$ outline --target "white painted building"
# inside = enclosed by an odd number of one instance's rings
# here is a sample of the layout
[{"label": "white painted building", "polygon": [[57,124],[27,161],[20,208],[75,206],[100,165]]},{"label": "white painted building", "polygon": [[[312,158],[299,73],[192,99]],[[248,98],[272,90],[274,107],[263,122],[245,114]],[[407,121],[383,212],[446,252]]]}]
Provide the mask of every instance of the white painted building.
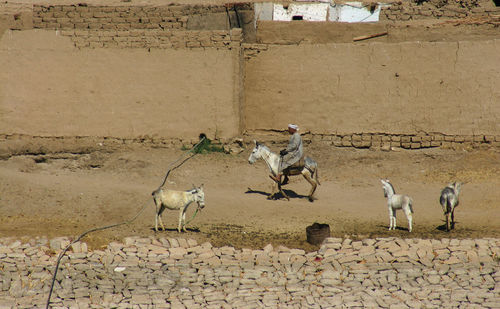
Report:
[{"label": "white painted building", "polygon": [[374,6],[360,2],[348,2],[336,4],[327,0],[321,0],[313,2],[295,2],[285,5],[271,2],[255,3],[255,20],[290,21],[294,20],[317,21],[344,22],[375,22],[379,21],[380,9],[386,4],[378,3]]}]

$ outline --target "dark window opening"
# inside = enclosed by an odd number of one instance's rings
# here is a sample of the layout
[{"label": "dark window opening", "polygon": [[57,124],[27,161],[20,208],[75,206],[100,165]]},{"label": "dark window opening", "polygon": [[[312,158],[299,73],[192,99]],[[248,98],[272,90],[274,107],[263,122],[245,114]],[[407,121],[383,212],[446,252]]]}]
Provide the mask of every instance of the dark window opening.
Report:
[{"label": "dark window opening", "polygon": [[[293,20],[303,20],[303,16],[301,16],[295,15],[297,16],[293,16],[292,19]],[[500,1],[500,0],[497,0],[499,1]]]},{"label": "dark window opening", "polygon": [[499,7],[500,5],[500,0],[493,0],[494,3],[496,7]]}]

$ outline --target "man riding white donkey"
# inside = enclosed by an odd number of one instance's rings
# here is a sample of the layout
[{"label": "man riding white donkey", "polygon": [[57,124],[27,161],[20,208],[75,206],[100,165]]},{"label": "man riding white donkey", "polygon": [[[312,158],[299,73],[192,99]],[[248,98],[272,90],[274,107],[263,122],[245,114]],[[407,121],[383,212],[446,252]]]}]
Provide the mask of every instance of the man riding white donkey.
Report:
[{"label": "man riding white donkey", "polygon": [[[249,157],[249,163],[252,164],[259,159],[263,159],[266,163],[271,173],[270,178],[277,184],[278,190],[286,199],[290,199],[282,189],[281,186],[288,183],[288,176],[301,175],[311,184],[311,189],[308,196],[309,201],[313,201],[313,195],[319,182],[318,177],[318,170],[317,163],[310,157],[304,157],[303,152],[302,139],[298,131],[299,129],[297,125],[291,124],[288,127],[288,131],[291,135],[288,147],[280,152],[280,155],[271,152],[267,146],[255,141],[255,147]],[[273,198],[277,192],[273,192],[268,198]],[[285,178],[282,184],[281,180],[283,174]]]},{"label": "man riding white donkey", "polygon": [[[288,175],[289,177],[291,171],[294,164],[300,165],[300,160],[304,157],[302,139],[298,131],[298,126],[294,124],[288,124],[288,131],[291,136],[287,148],[280,151],[280,164],[278,170],[278,174],[275,176],[271,176],[271,178],[282,185],[286,185],[289,180]],[[284,179],[282,183],[281,178],[284,173]],[[296,174],[300,174],[299,170]]]}]

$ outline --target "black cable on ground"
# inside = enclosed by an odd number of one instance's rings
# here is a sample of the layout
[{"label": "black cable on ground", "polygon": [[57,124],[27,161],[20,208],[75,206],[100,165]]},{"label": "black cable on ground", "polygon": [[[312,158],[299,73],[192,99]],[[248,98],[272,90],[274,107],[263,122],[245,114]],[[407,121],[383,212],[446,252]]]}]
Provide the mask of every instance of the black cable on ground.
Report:
[{"label": "black cable on ground", "polygon": [[[182,159],[184,155],[181,156],[181,157],[172,163],[171,163],[167,173],[166,174],[162,183],[159,187],[159,188],[163,186],[165,184],[170,172],[175,169],[179,167],[185,163],[185,162],[191,158],[192,157],[188,157],[177,166],[173,167],[174,165]],[[203,134],[200,134],[200,141],[188,151],[187,150],[186,154],[191,152],[193,151],[207,139],[205,134],[201,133]]]},{"label": "black cable on ground", "polygon": [[[50,308],[50,301],[60,263],[65,254],[70,247],[72,245],[80,240],[85,236],[90,233],[115,227],[120,226],[125,224],[129,224],[136,220],[139,215],[143,212],[147,205],[144,205],[140,211],[132,218],[130,220],[119,223],[91,229],[83,233],[77,238],[68,244],[63,250],[60,254],[57,260],[52,280],[48,298],[47,300],[46,309]],[[206,135],[202,133],[200,136],[200,141],[188,151],[184,154],[178,159],[172,163],[170,165],[162,184],[159,188],[161,188],[165,183],[170,172],[184,164],[184,163],[195,155],[185,158],[178,166],[173,166],[183,158],[185,154],[190,153],[196,149],[201,143],[205,141]]]},{"label": "black cable on ground", "polygon": [[236,3],[233,7],[236,17],[238,26],[238,28],[242,28],[241,27],[240,17],[236,7]]},{"label": "black cable on ground", "polygon": [[227,4],[225,8],[227,16],[228,17],[229,29],[231,29],[231,19],[229,11],[227,6]]}]

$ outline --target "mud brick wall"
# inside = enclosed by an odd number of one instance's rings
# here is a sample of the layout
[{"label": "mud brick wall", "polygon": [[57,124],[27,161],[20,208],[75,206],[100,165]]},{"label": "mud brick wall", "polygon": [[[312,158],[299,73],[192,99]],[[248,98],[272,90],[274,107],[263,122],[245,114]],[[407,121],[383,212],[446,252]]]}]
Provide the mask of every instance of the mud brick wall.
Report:
[{"label": "mud brick wall", "polygon": [[76,5],[63,5],[47,6],[35,5],[33,8],[33,28],[52,29],[109,29],[119,30],[142,29],[186,29],[189,16],[209,12],[213,13],[222,12],[226,10],[224,6],[200,6],[174,5],[157,7],[123,6],[98,6]]},{"label": "mud brick wall", "polygon": [[266,50],[256,45],[244,49],[247,59],[245,67],[245,128],[249,131],[267,131],[280,130],[290,122],[298,123],[304,132],[342,136],[345,143],[364,144],[354,133],[376,134],[381,133],[409,136],[410,140],[391,140],[406,148],[427,147],[432,140],[417,140],[420,134],[429,135],[458,136],[457,140],[433,140],[446,146],[449,142],[468,143],[473,135],[473,142],[492,140],[488,137],[498,135],[498,120],[500,116],[500,109],[497,104],[500,93],[489,81],[498,79],[500,71],[494,64],[500,61],[500,40],[441,42],[413,42],[382,44],[336,44],[287,46],[281,45],[268,45]]},{"label": "mud brick wall", "polygon": [[76,30],[61,30],[61,35],[70,37],[76,48],[149,48],[172,49],[195,48],[226,48],[230,49],[239,47],[241,42],[241,29],[233,29],[230,31],[222,30],[200,31],[194,31],[172,30],[169,31],[161,30],[139,29],[127,30]]},{"label": "mud brick wall", "polygon": [[[340,147],[417,149],[431,147],[463,147],[500,146],[497,127],[500,111],[496,103],[500,94],[490,81],[499,80],[498,59],[499,40],[447,42],[409,42],[385,44],[353,44],[285,45],[243,43],[242,29],[220,30],[191,30],[189,25],[191,17],[212,14],[226,15],[229,9],[224,6],[169,5],[156,7],[132,6],[34,5],[32,9],[34,31],[13,31],[4,36],[0,48],[0,79],[1,107],[9,112],[3,114],[0,123],[2,133],[51,136],[84,135],[107,136],[125,139],[148,135],[163,140],[196,135],[207,127],[206,133],[223,138],[231,138],[242,132],[280,130],[285,123],[296,122],[314,134],[314,138]],[[208,113],[217,121],[197,121],[198,127],[189,131],[185,128],[156,128],[139,120],[128,109],[146,118],[159,112],[155,102],[167,102],[159,106],[173,116],[171,109],[186,101],[189,106],[201,106],[200,118]],[[411,2],[395,3],[381,14],[394,14],[394,20],[402,20],[406,14],[413,14],[414,18],[440,18],[448,15],[435,12],[454,11],[456,16],[498,16],[498,8],[485,9],[478,7],[469,11],[450,5],[439,7],[431,1],[424,1],[421,5]],[[114,107],[122,113],[116,126],[103,133],[96,126],[68,120],[72,118],[82,120],[83,116],[100,109],[99,117],[88,117],[92,120],[107,122],[106,117],[117,118]],[[54,121],[26,122],[22,108],[40,116],[39,107],[48,120],[63,109],[67,112],[60,117],[61,124]],[[203,77],[189,75],[201,67],[208,73]],[[123,72],[122,62],[136,68]],[[240,4],[250,12],[252,4]],[[174,49],[171,54],[155,49]],[[179,117],[169,123],[180,125]],[[213,85],[213,76],[222,77]],[[452,123],[445,117],[451,112]],[[211,103],[200,104],[208,97]],[[439,94],[428,98],[427,93]],[[386,112],[396,108],[395,114]]]},{"label": "mud brick wall", "polygon": [[[214,39],[210,44],[228,44],[229,32],[203,32],[183,31],[176,44],[182,43],[179,48],[145,48],[155,46],[158,37],[148,36],[151,30],[130,30],[121,32],[116,30],[57,30],[34,29],[27,31],[9,31],[0,41],[0,133],[50,137],[67,136],[95,136],[133,139],[142,136],[167,139],[197,137],[202,132],[212,139],[233,137],[240,133],[240,106],[239,102],[240,82],[239,49],[223,48],[203,48],[197,38]],[[174,46],[171,38],[177,37],[176,31],[163,46]],[[113,44],[118,48],[103,48],[105,44]],[[75,44],[81,44],[82,48],[75,48]]]},{"label": "mud brick wall", "polygon": [[242,43],[242,50],[244,59],[247,60],[257,57],[260,53],[267,50],[268,48],[268,44],[260,44],[246,43]]},{"label": "mud brick wall", "polygon": [[465,5],[460,5],[456,3],[444,5],[440,5],[441,2],[424,1],[420,3],[408,1],[400,2],[396,2],[387,7],[382,8],[380,16],[380,20],[405,21],[410,20],[431,19],[442,18],[447,19],[471,17],[494,17],[500,13],[500,7],[494,8],[488,8],[474,7],[470,8]]},{"label": "mud brick wall", "polygon": [[223,30],[187,30],[187,24],[190,16],[202,14],[214,14],[226,12],[226,8],[222,6],[187,6],[174,5],[159,7],[108,6],[64,5],[58,6],[38,6],[33,7],[33,27],[37,29],[60,30],[61,35],[70,37],[77,48],[171,48],[175,49],[186,48],[239,48],[242,37],[241,29]]},{"label": "mud brick wall", "polygon": [[495,147],[500,147],[500,136],[484,135],[446,135],[442,134],[422,135],[381,134],[351,134],[339,135],[305,134],[304,140],[308,140],[338,147],[370,148],[372,149],[391,150],[399,148],[406,149],[411,149],[434,148],[439,147],[449,149],[469,149]]}]

